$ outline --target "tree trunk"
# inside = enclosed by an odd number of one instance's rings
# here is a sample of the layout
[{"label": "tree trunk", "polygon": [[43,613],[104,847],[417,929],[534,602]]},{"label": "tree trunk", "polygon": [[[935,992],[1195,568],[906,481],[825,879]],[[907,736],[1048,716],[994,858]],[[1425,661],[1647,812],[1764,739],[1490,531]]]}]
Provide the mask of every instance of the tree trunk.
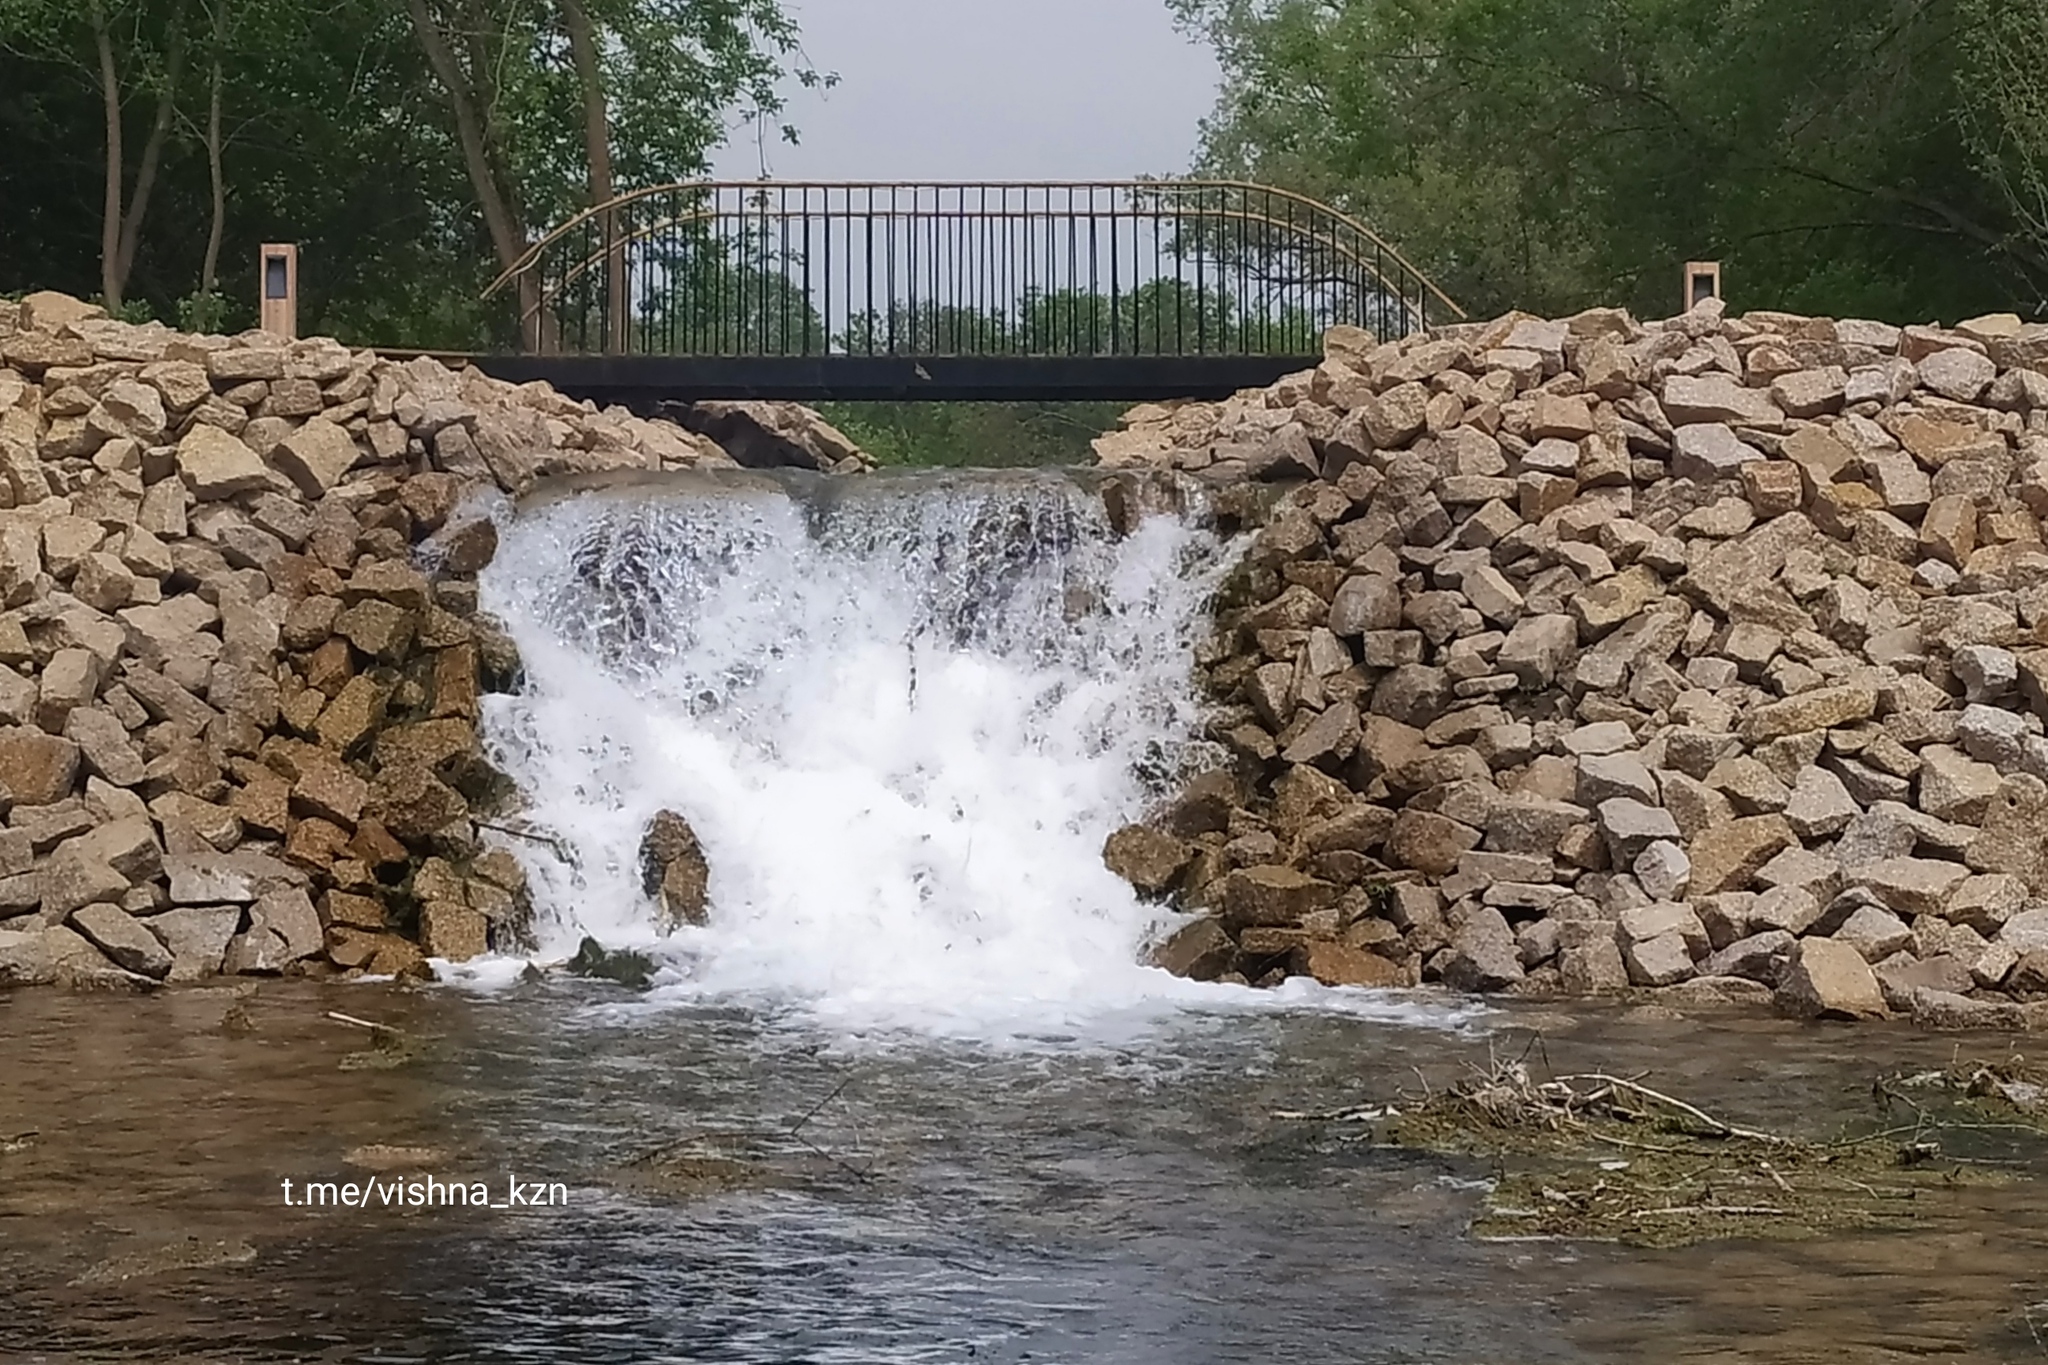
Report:
[{"label": "tree trunk", "polygon": [[[516,206],[493,170],[493,154],[476,94],[424,0],[407,0],[407,9],[420,44],[449,100],[466,168],[495,251],[502,266],[510,268],[525,251],[525,235]],[[523,276],[520,282],[521,335],[525,346],[533,350],[538,338],[537,296]]]},{"label": "tree trunk", "polygon": [[214,47],[208,117],[205,138],[211,193],[211,215],[209,233],[200,276],[199,293],[202,300],[209,300],[216,288],[219,258],[224,236],[225,200],[222,129],[224,94],[224,61],[222,52],[227,26],[228,0],[214,0]]},{"label": "tree trunk", "polygon": [[592,206],[601,208],[600,226],[605,250],[606,316],[605,349],[616,354],[627,351],[628,326],[625,257],[614,212],[606,206],[616,197],[609,143],[609,118],[593,27],[581,0],[561,0],[561,10],[581,88],[584,111],[584,131]]},{"label": "tree trunk", "polygon": [[120,289],[124,291],[131,273],[143,225],[175,113],[176,87],[182,72],[184,41],[183,27],[184,7],[181,2],[172,12],[163,88],[160,93],[155,117],[138,166],[137,176],[122,223],[118,244],[117,265]]},{"label": "tree trunk", "polygon": [[105,124],[105,152],[103,214],[101,234],[102,303],[111,313],[120,311],[123,281],[118,266],[122,219],[123,179],[125,162],[119,82],[109,28],[99,0],[92,0],[88,9],[96,46]]}]

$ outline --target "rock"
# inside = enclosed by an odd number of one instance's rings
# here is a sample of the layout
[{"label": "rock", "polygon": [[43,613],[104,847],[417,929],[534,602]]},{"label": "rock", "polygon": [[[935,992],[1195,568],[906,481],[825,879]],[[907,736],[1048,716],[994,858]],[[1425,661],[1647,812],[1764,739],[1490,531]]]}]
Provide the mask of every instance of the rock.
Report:
[{"label": "rock", "polygon": [[269,891],[259,897],[249,915],[251,927],[267,929],[277,938],[283,963],[288,964],[317,954],[323,947],[323,930],[311,899],[302,887],[288,887]]},{"label": "rock", "polygon": [[1880,986],[1867,961],[1854,946],[1829,939],[1811,938],[1799,941],[1788,955],[1784,977],[1773,998],[1779,1011],[1802,1018],[1878,1019],[1888,1015]]},{"label": "rock", "polygon": [[96,902],[116,903],[132,886],[128,878],[85,850],[67,847],[54,856],[40,869],[37,879],[42,913],[50,922],[60,922],[73,912]]},{"label": "rock", "polygon": [[1338,636],[1355,638],[1369,631],[1393,630],[1401,626],[1402,606],[1399,583],[1391,577],[1373,574],[1362,574],[1348,577],[1336,592],[1328,611],[1328,628]]},{"label": "rock", "polygon": [[1743,727],[1743,738],[1752,745],[1787,736],[1838,727],[1869,719],[1876,709],[1875,690],[1854,684],[1814,689],[1759,708],[1751,712]]},{"label": "rock", "polygon": [[366,674],[349,678],[334,698],[319,714],[314,730],[321,744],[345,757],[353,752],[383,721],[387,700],[385,690]]},{"label": "rock", "polygon": [[1224,877],[1221,892],[1223,928],[1233,934],[1249,927],[1284,927],[1298,925],[1307,916],[1335,906],[1339,889],[1332,884],[1280,865],[1261,865],[1236,870]]},{"label": "rock", "polygon": [[672,811],[658,811],[643,835],[640,850],[643,894],[656,901],[664,930],[671,932],[685,924],[702,925],[708,922],[708,898],[709,866],[695,832],[684,817]]},{"label": "rock", "polygon": [[1498,910],[1487,907],[1472,912],[1453,932],[1451,944],[1439,972],[1444,985],[1454,990],[1469,992],[1494,992],[1512,985],[1525,977],[1515,936]]},{"label": "rock", "polygon": [[487,921],[482,914],[464,905],[430,900],[422,905],[420,913],[420,946],[426,956],[453,962],[464,962],[483,955],[489,950]]},{"label": "rock", "polygon": [[2000,929],[1997,941],[2010,947],[2014,952],[2023,957],[2034,953],[2048,951],[2048,907],[2028,910],[2014,916]]},{"label": "rock", "polygon": [[157,881],[162,873],[162,856],[152,821],[145,812],[110,820],[62,845],[58,852],[78,856],[92,862],[104,863],[131,883],[139,884]]},{"label": "rock", "polygon": [[1689,885],[1691,873],[1690,859],[1676,843],[1660,842],[1649,844],[1635,859],[1631,869],[1646,893],[1659,900],[1670,900],[1682,895]]},{"label": "rock", "polygon": [[1901,951],[1875,964],[1873,969],[1885,997],[1888,1008],[1897,1011],[1909,1010],[1914,991],[1924,988],[1964,994],[1975,988],[1971,973],[1952,956],[1938,954],[1924,960],[1916,959],[1910,951]]},{"label": "rock", "polygon": [[1922,750],[1918,785],[1920,810],[1941,819],[1978,823],[2001,790],[2003,779],[1996,767],[1971,760],[1960,752],[1945,745],[1931,745]]},{"label": "rock", "polygon": [[1290,975],[1310,976],[1324,986],[1335,987],[1393,988],[1409,984],[1403,971],[1398,965],[1374,953],[1333,941],[1313,940],[1294,949],[1289,960]]},{"label": "rock", "polygon": [[1699,969],[1702,975],[1738,977],[1758,982],[1775,989],[1781,981],[1796,940],[1793,934],[1781,929],[1767,929],[1736,940],[1712,954],[1701,963]]},{"label": "rock", "polygon": [[[276,975],[287,965],[285,945],[280,935],[264,926],[252,926],[246,931],[233,935],[227,944],[220,963],[220,971],[230,975]],[[338,946],[332,958],[339,965],[364,965],[376,952],[374,943],[366,944],[364,953],[359,961],[344,962],[347,952]]]},{"label": "rock", "polygon": [[153,979],[118,968],[78,933],[61,925],[34,932],[0,930],[0,984],[37,985],[56,984],[78,989],[140,989],[154,985]]},{"label": "rock", "polygon": [[1187,785],[1164,814],[1163,823],[1170,832],[1189,839],[1208,833],[1220,833],[1228,828],[1230,814],[1241,802],[1241,790],[1237,779],[1228,771],[1213,770],[1196,775]]},{"label": "rock", "polygon": [[1220,920],[1212,916],[1204,916],[1181,926],[1153,950],[1153,964],[1175,975],[1201,981],[1213,981],[1228,971],[1236,953],[1236,945],[1224,930]]},{"label": "rock", "polygon": [[78,777],[80,758],[79,746],[71,740],[22,726],[0,727],[0,781],[18,804],[33,806],[48,805],[71,795]]},{"label": "rock", "polygon": [[430,769],[417,765],[407,764],[381,769],[372,780],[367,813],[375,816],[392,835],[407,843],[424,842],[451,823],[468,815],[469,805],[459,792],[436,777]]},{"label": "rock", "polygon": [[1709,950],[1710,940],[1702,921],[1691,907],[1682,903],[1665,901],[1635,907],[1622,913],[1616,924],[1622,942],[1639,942],[1675,934],[1687,945],[1688,953],[1702,956]]},{"label": "rock", "polygon": [[253,905],[267,885],[286,882],[290,876],[284,866],[259,855],[194,853],[167,855],[162,862],[169,881],[169,895],[174,906]]},{"label": "rock", "polygon": [[70,924],[123,969],[161,981],[171,972],[173,955],[158,938],[139,921],[115,904],[93,903],[79,908],[70,915]]},{"label": "rock", "polygon": [[860,448],[818,413],[794,403],[748,400],[740,401],[698,401],[675,415],[684,430],[710,438],[743,468],[798,468],[828,471],[848,461],[868,462]]},{"label": "rock", "polygon": [[[230,943],[242,918],[240,907],[203,907],[193,906],[170,910],[151,916],[145,923],[170,954],[171,962],[167,979],[173,983],[190,982],[220,973]],[[314,951],[320,946],[316,931]]]},{"label": "rock", "polygon": [[1533,690],[1551,686],[1577,646],[1577,625],[1570,616],[1562,614],[1527,615],[1515,623],[1501,647],[1495,664],[1500,671],[1514,675],[1522,687]]},{"label": "rock", "polygon": [[1692,864],[1691,891],[1696,896],[1744,890],[1771,857],[1796,842],[1788,822],[1780,815],[1765,815],[1732,820],[1703,830],[1692,842],[1688,851]]},{"label": "rock", "polygon": [[336,485],[361,454],[345,429],[317,416],[287,437],[271,453],[271,459],[309,501],[317,501]]},{"label": "rock", "polygon": [[177,472],[192,495],[201,501],[213,501],[269,486],[270,474],[257,454],[238,438],[212,425],[197,425],[178,444],[175,457]]},{"label": "rock", "polygon": [[1173,836],[1143,825],[1131,825],[1117,831],[1106,842],[1103,857],[1108,868],[1145,896],[1160,896],[1171,890],[1194,855],[1193,850]]},{"label": "rock", "polygon": [[1668,986],[1687,979],[1695,974],[1695,965],[1683,937],[1675,932],[1628,944],[1621,950],[1630,979],[1635,984],[1645,986]]},{"label": "rock", "polygon": [[1911,990],[1908,1008],[1913,1022],[1924,1028],[1941,1031],[2016,1031],[2026,1027],[2026,1014],[2019,1005],[2007,1002],[1980,1001],[1957,993],[1921,986]]},{"label": "rock", "polygon": [[1794,833],[1803,840],[1824,838],[1841,832],[1861,811],[1838,777],[1828,770],[1817,767],[1806,767],[1798,773],[1783,811],[1784,817]]},{"label": "rock", "polygon": [[1311,722],[1283,752],[1282,756],[1287,762],[1332,768],[1349,758],[1356,748],[1360,737],[1360,722],[1357,708],[1349,701],[1333,704]]},{"label": "rock", "polygon": [[1975,402],[1991,384],[1998,369],[1988,358],[1962,347],[1949,347],[1935,352],[1920,361],[1917,368],[1921,383],[1941,396],[1965,403]]},{"label": "rock", "polygon": [[1832,936],[1835,941],[1846,943],[1858,950],[1868,962],[1875,964],[1913,944],[1913,934],[1906,924],[1888,910],[1866,904],[1856,909]]},{"label": "rock", "polygon": [[1415,869],[1439,877],[1448,875],[1455,870],[1462,855],[1478,846],[1482,836],[1478,830],[1440,814],[1410,808],[1397,815],[1385,842],[1385,857],[1395,866]]},{"label": "rock", "polygon": [[346,829],[352,829],[361,816],[369,795],[369,784],[342,764],[323,754],[301,764],[298,777],[290,792],[291,809],[294,813],[326,819]]},{"label": "rock", "polygon": [[1575,796],[1579,805],[1594,806],[1613,797],[1625,797],[1646,805],[1656,805],[1659,795],[1658,783],[1640,759],[1630,754],[1585,755],[1578,760],[1578,776]]},{"label": "rock", "polygon": [[1561,944],[1558,958],[1560,977],[1565,989],[1575,995],[1597,995],[1618,993],[1627,989],[1630,984],[1628,968],[1612,935]]},{"label": "rock", "polygon": [[1954,923],[1968,926],[1988,938],[1996,937],[2009,920],[2024,909],[2028,898],[2028,888],[2023,880],[2009,874],[1986,874],[1967,877],[1947,893],[1941,914]]},{"label": "rock", "polygon": [[1654,842],[1680,840],[1680,832],[1669,812],[1629,798],[1617,797],[1601,802],[1597,809],[1598,822],[1613,862],[1620,866],[1629,866]]},{"label": "rock", "polygon": [[1902,857],[1885,860],[1862,867],[1855,875],[1855,879],[1872,890],[1886,906],[1902,914],[1941,914],[1950,895],[1969,877],[1968,869],[1958,864],[1926,859]]}]

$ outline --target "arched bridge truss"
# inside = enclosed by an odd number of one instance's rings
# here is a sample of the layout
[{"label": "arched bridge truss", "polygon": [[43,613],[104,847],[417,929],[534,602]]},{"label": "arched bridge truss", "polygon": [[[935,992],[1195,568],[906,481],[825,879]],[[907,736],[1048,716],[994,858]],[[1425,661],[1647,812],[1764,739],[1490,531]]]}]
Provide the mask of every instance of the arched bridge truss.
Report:
[{"label": "arched bridge truss", "polygon": [[488,368],[509,378],[547,378],[573,393],[631,402],[722,396],[821,399],[1161,398],[1219,396],[1316,363],[1324,329],[1344,322],[1389,339],[1464,315],[1437,287],[1359,221],[1287,190],[1235,182],[1173,180],[1116,183],[888,184],[711,181],[643,189],[580,213],[541,239],[486,292],[509,311],[519,355],[490,357]]}]

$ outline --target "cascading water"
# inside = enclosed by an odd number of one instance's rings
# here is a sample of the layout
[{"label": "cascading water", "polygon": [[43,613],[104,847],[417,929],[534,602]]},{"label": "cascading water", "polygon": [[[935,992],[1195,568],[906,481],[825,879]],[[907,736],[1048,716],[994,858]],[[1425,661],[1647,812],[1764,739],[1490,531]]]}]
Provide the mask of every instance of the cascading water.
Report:
[{"label": "cascading water", "polygon": [[[495,758],[527,797],[523,820],[550,843],[517,842],[534,884],[544,956],[566,956],[582,936],[652,950],[665,965],[656,996],[737,1000],[772,1012],[791,1009],[840,1030],[896,1029],[994,1040],[1105,1026],[1194,1002],[1231,1009],[1305,1000],[1390,1020],[1457,1024],[1467,1014],[1294,982],[1277,993],[1189,983],[1143,964],[1143,943],[1163,916],[1102,865],[1104,838],[1204,760],[1191,653],[1234,552],[1194,515],[1164,510],[1120,528],[1088,478],[1055,473],[880,475],[851,479],[735,473],[675,476],[570,490],[507,514],[482,598],[518,641],[528,677],[520,696],[493,698],[484,720]],[[711,923],[664,936],[643,886],[638,844],[661,809],[682,813],[697,833],[711,868]],[[1153,501],[1176,506],[1187,491],[1152,485]]]},{"label": "cascading water", "polygon": [[[1192,517],[1153,514],[1119,537],[1099,491],[1063,474],[884,476],[852,480],[729,474],[585,491],[526,508],[510,518],[483,596],[519,642],[528,674],[524,694],[499,700],[486,721],[499,759],[531,800],[525,817],[573,852],[573,863],[528,850],[546,949],[567,950],[586,932],[609,944],[659,945],[680,991],[773,997],[847,1024],[1039,1029],[1153,997],[1201,991],[1140,964],[1140,943],[1159,916],[1101,864],[1103,839],[1190,761],[1199,723],[1189,652],[1230,551]],[[649,818],[668,807],[694,825],[711,866],[712,923],[662,939],[639,879],[638,842]]]}]

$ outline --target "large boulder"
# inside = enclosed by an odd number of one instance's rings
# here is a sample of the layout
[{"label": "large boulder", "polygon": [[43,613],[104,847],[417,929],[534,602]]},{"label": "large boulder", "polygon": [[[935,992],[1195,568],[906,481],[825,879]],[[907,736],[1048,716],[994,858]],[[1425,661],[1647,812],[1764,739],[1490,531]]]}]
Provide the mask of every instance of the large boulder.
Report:
[{"label": "large boulder", "polygon": [[664,929],[671,932],[685,924],[700,926],[708,922],[710,869],[697,836],[685,817],[664,809],[654,816],[643,835],[639,853],[643,893],[655,902]]},{"label": "large boulder", "polygon": [[1852,944],[1829,939],[1809,938],[1797,942],[1787,959],[1784,973],[1774,999],[1781,1012],[1804,1018],[1873,1019],[1887,1016],[1888,1012],[1881,987],[1864,955]]}]

